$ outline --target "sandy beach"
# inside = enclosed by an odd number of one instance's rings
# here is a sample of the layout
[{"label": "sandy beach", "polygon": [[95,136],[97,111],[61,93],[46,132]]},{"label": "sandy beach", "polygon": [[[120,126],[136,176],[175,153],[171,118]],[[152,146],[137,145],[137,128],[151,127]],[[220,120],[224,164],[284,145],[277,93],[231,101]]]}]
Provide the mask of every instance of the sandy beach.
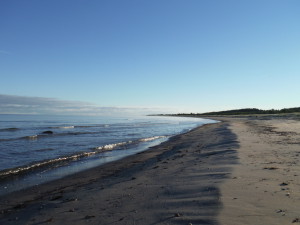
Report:
[{"label": "sandy beach", "polygon": [[237,150],[239,164],[233,165],[233,171],[230,179],[221,184],[221,201],[224,207],[219,216],[219,221],[224,225],[245,224],[270,224],[274,225],[285,224],[300,224],[300,130],[300,122],[299,118],[292,116],[274,118],[269,116],[229,119],[223,119],[230,122],[230,130],[237,135],[237,140],[240,146]]},{"label": "sandy beach", "polygon": [[213,119],[221,120],[221,123],[206,125],[195,129],[185,134],[179,135],[160,145],[138,154],[52,182],[0,197],[0,224],[26,224],[30,225],[47,224],[134,224],[138,225],[165,224],[207,224],[211,225],[220,224],[225,225],[256,224],[295,224],[300,223],[300,164],[299,160],[300,152],[300,121],[290,117],[273,118],[265,117],[218,117]]}]

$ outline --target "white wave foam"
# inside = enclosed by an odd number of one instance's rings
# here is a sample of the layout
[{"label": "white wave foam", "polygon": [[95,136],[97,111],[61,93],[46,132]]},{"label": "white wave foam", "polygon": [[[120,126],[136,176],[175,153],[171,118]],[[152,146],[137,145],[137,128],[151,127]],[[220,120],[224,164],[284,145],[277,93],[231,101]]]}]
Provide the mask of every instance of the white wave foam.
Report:
[{"label": "white wave foam", "polygon": [[164,138],[167,136],[155,136],[153,137],[145,138],[138,140],[141,142],[146,142],[155,140],[160,138]]},{"label": "white wave foam", "polygon": [[60,127],[57,128],[61,129],[72,129],[76,127],[74,126],[64,126]]},{"label": "white wave foam", "polygon": [[94,149],[99,150],[103,150],[101,151],[105,150],[107,151],[112,150],[118,147],[123,146],[129,145],[132,144],[137,144],[141,142],[147,142],[162,138],[164,138],[167,136],[153,136],[155,137],[144,138],[134,141],[130,141],[117,143],[109,144],[102,146],[97,147]]},{"label": "white wave foam", "polygon": [[96,147],[97,150],[111,150],[115,149],[115,148],[120,146],[124,146],[128,144],[132,143],[132,141],[127,141],[129,142],[123,142],[111,144],[103,145],[105,146]]},{"label": "white wave foam", "polygon": [[29,136],[25,137],[28,138],[30,140],[36,140],[38,137],[38,135],[31,135],[33,136]]},{"label": "white wave foam", "polygon": [[44,161],[41,162],[37,162],[33,164],[25,166],[7,170],[3,171],[0,171],[0,177],[3,176],[5,176],[17,174],[21,172],[25,172],[31,170],[41,167],[57,163],[65,161],[70,161],[79,159],[85,157],[91,156],[96,154],[98,153],[94,151],[92,152],[84,152],[69,156],[61,157]]},{"label": "white wave foam", "polygon": [[[94,150],[96,151],[84,152],[83,152],[69,156],[61,157],[44,161],[40,162],[37,162],[33,164],[22,167],[11,169],[4,171],[0,171],[0,177],[15,174],[19,174],[17,173],[28,171],[37,168],[57,163],[65,161],[70,161],[77,160],[81,158],[92,156],[100,153],[104,151],[109,151],[121,146],[124,146],[132,144],[137,144],[141,142],[146,142],[155,140],[160,138],[164,138],[167,136],[155,136],[153,137],[145,138],[133,141],[121,142],[120,143],[108,144],[103,146],[97,147]],[[34,140],[37,139],[38,135],[27,136],[30,140]],[[45,150],[51,150],[49,149],[42,149]]]}]

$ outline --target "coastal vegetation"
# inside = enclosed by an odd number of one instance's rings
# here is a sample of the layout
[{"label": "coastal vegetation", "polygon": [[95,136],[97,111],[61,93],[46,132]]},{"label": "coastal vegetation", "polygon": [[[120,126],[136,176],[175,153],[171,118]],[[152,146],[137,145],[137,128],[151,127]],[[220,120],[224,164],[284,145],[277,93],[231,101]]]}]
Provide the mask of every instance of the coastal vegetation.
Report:
[{"label": "coastal vegetation", "polygon": [[263,110],[255,108],[248,108],[231,110],[221,111],[212,112],[202,113],[191,113],[189,114],[185,113],[175,114],[175,116],[217,116],[236,115],[254,115],[279,114],[298,113],[300,113],[300,107],[296,107],[292,108],[277,109]]},{"label": "coastal vegetation", "polygon": [[250,108],[231,110],[214,112],[203,113],[200,115],[243,115],[262,114],[275,114],[294,113],[300,113],[300,107],[297,107],[293,108],[286,108],[278,110],[277,109],[263,110],[255,108]]}]

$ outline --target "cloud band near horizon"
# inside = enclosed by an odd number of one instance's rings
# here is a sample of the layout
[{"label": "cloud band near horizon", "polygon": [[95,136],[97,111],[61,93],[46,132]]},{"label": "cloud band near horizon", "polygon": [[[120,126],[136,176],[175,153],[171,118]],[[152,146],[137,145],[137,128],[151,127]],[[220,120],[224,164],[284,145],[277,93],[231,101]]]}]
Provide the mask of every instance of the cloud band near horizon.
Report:
[{"label": "cloud band near horizon", "polygon": [[95,105],[91,103],[78,101],[61,100],[56,98],[34,97],[11,95],[0,94],[0,114],[46,114],[69,115],[87,115],[96,116],[129,115],[144,115],[154,113],[161,113],[167,111],[165,110],[157,108],[149,108],[127,107],[104,107]]}]

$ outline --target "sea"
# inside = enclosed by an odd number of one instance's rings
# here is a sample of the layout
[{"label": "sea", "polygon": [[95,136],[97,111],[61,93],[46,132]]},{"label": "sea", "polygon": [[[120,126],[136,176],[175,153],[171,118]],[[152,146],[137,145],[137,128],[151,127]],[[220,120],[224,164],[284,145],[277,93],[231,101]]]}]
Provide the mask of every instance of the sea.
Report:
[{"label": "sea", "polygon": [[216,121],[206,119],[187,117],[145,116],[112,117],[82,116],[26,115],[6,115],[0,115],[0,195],[2,195],[63,177],[78,172],[98,166],[146,150],[167,140],[171,137],[175,135],[187,132],[192,129],[199,126],[210,123],[215,123]]}]

